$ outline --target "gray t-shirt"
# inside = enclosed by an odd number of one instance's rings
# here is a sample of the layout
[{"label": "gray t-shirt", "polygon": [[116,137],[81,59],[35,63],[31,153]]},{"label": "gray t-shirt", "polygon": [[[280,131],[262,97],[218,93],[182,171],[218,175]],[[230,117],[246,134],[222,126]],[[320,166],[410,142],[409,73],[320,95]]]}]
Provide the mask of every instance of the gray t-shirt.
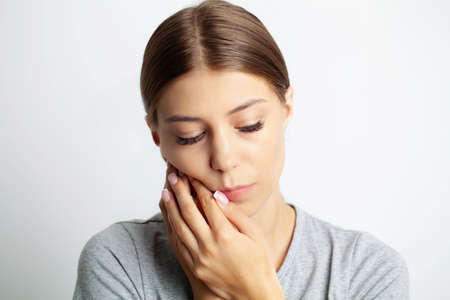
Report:
[{"label": "gray t-shirt", "polygon": [[[296,224],[292,240],[284,261],[277,274],[287,300],[293,299],[316,300],[324,299],[343,300],[382,300],[387,299],[404,300],[409,299],[409,276],[406,264],[400,254],[367,232],[342,229],[312,216],[296,205],[289,203],[297,211]],[[160,212],[147,220],[134,220],[115,223],[92,237],[84,247],[79,258],[78,275],[73,299],[193,299],[192,291],[189,282],[168,243],[166,229]]]}]

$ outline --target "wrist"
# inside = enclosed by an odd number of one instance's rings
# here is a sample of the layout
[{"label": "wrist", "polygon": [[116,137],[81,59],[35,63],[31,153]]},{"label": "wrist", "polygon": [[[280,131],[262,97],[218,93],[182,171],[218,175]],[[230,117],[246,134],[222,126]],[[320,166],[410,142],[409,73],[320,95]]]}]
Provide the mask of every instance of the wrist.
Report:
[{"label": "wrist", "polygon": [[285,296],[280,282],[275,272],[271,272],[269,276],[270,279],[262,280],[258,281],[259,285],[254,285],[252,289],[245,295],[242,295],[235,298],[237,300],[285,300]]},{"label": "wrist", "polygon": [[284,293],[280,284],[278,280],[277,282],[270,285],[265,286],[265,288],[261,288],[258,292],[258,294],[256,294],[250,298],[251,300],[255,299],[262,300],[285,300],[285,298]]}]

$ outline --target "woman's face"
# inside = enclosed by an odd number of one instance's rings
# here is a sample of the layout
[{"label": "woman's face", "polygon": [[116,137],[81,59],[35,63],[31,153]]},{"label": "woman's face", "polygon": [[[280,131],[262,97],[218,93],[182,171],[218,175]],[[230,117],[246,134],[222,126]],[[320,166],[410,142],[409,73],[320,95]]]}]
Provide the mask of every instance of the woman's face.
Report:
[{"label": "woman's face", "polygon": [[212,192],[238,186],[253,184],[252,188],[236,202],[242,209],[250,213],[259,207],[272,196],[276,197],[279,193],[278,183],[284,163],[284,132],[288,119],[291,115],[292,88],[287,89],[286,96],[287,104],[281,102],[265,80],[257,76],[235,71],[214,71],[203,69],[197,69],[179,77],[169,84],[162,95],[157,108],[158,127],[149,123],[155,142],[159,145],[162,156],[180,171],[199,180]]}]

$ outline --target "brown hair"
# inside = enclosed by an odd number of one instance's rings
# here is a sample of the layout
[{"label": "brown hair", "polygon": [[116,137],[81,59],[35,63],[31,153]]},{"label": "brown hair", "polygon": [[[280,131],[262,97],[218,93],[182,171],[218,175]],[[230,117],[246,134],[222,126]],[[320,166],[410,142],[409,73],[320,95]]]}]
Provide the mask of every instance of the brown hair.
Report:
[{"label": "brown hair", "polygon": [[144,52],[140,81],[141,94],[145,110],[154,126],[158,123],[156,111],[157,104],[164,88],[173,79],[196,68],[206,67],[212,70],[235,70],[261,76],[270,84],[280,101],[285,102],[284,94],[289,85],[288,71],[282,54],[274,40],[261,21],[255,16],[243,8],[221,0],[207,0],[195,6],[189,7],[180,10],[163,21],[152,34]]}]

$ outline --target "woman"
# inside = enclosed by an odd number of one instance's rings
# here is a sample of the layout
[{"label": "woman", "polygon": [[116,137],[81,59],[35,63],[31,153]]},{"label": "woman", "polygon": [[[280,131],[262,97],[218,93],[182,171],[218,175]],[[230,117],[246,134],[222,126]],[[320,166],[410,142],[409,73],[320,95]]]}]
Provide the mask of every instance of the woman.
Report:
[{"label": "woman", "polygon": [[282,54],[264,25],[253,15],[242,8],[223,1],[206,1],[196,6],[183,9],[166,19],[154,32],[145,50],[141,76],[141,90],[147,115],[146,121],[167,165],[166,183],[160,201],[161,212],[146,221],[129,221],[116,223],[91,238],[81,253],[74,299],[288,299],[408,299],[408,272],[404,261],[397,252],[368,233],[342,229],[313,217],[292,203],[286,203],[280,191],[279,180],[284,163],[284,133],[292,111],[293,90],[289,83],[288,73]]}]

